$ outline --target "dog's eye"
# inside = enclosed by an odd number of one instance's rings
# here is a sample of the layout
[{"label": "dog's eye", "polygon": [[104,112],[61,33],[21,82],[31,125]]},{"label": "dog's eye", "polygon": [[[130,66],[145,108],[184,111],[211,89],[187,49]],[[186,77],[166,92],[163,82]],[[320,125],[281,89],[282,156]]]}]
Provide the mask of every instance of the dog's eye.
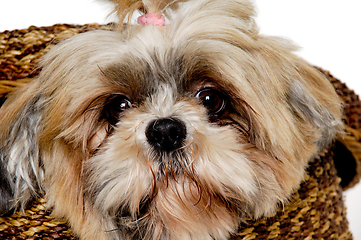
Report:
[{"label": "dog's eye", "polygon": [[223,94],[222,94],[218,91],[210,88],[206,88],[201,90],[197,93],[196,97],[199,98],[203,105],[207,108],[209,113],[212,114],[217,114],[221,112],[224,108],[225,106],[225,102]]},{"label": "dog's eye", "polygon": [[130,100],[121,94],[110,99],[108,103],[104,108],[106,117],[109,122],[110,123],[114,125],[119,121],[119,118],[123,111],[126,110],[130,108],[132,108],[132,104]]}]

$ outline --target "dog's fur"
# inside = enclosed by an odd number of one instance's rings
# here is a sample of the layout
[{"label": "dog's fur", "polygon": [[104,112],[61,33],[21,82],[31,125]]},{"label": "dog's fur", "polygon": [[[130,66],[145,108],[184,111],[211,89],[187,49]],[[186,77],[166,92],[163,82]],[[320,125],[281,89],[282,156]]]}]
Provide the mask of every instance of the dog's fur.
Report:
[{"label": "dog's fur", "polygon": [[[28,201],[44,193],[55,216],[68,219],[75,232],[82,239],[227,239],[245,218],[257,218],[272,214],[278,205],[285,203],[292,192],[298,187],[308,163],[317,152],[330,143],[341,129],[341,109],[340,102],[330,83],[314,68],[291,52],[296,49],[285,40],[260,35],[254,21],[253,5],[248,0],[131,1],[115,1],[120,20],[130,18],[137,9],[143,12],[162,12],[167,18],[166,26],[130,25],[118,31],[94,31],[77,35],[54,47],[42,60],[40,76],[26,87],[12,94],[1,109],[0,142],[0,206],[2,212],[25,206]],[[179,142],[169,145],[168,138],[163,143],[153,137],[159,122],[170,131],[178,131]]]}]

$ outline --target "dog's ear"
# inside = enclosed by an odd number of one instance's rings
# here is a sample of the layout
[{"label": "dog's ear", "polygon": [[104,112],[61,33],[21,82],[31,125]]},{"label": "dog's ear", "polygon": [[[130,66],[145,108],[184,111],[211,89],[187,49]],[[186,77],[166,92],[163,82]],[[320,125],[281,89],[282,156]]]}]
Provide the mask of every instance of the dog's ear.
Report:
[{"label": "dog's ear", "polygon": [[38,136],[41,126],[41,98],[32,90],[37,86],[32,85],[11,94],[0,110],[0,117],[1,121],[0,128],[0,172],[1,176],[0,181],[0,201],[1,213],[12,207],[19,205],[23,206],[29,200],[39,192],[40,184],[43,174],[39,151],[39,145]]},{"label": "dog's ear", "polygon": [[341,102],[332,86],[329,82],[317,69],[310,66],[305,65],[297,69],[299,79],[296,79],[290,83],[287,98],[289,107],[300,123],[307,128],[306,130],[313,132],[318,132],[317,140],[314,142],[320,150],[332,142],[336,138],[336,134],[340,132],[343,127],[341,120]]},{"label": "dog's ear", "polygon": [[298,132],[314,145],[315,143],[320,150],[336,138],[336,134],[344,129],[341,121],[342,115],[342,102],[331,83],[324,74],[294,53],[298,49],[291,41],[276,37],[266,37],[260,36],[258,40],[262,55],[260,58],[265,62],[263,68],[267,70],[267,74],[273,78],[272,81],[279,82],[282,87],[282,98],[291,113],[297,128],[293,132]]}]

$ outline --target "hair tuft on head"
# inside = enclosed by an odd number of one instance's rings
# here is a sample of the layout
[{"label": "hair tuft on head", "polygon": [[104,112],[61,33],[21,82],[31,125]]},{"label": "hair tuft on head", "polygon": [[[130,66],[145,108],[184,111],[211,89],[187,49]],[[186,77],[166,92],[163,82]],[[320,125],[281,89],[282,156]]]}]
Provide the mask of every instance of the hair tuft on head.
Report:
[{"label": "hair tuft on head", "polygon": [[185,1],[179,0],[110,0],[110,2],[114,3],[115,7],[114,11],[117,15],[119,21],[119,25],[125,22],[129,23],[134,13],[138,11],[142,14],[153,13],[161,13],[168,8],[174,9],[178,4],[177,3]]}]

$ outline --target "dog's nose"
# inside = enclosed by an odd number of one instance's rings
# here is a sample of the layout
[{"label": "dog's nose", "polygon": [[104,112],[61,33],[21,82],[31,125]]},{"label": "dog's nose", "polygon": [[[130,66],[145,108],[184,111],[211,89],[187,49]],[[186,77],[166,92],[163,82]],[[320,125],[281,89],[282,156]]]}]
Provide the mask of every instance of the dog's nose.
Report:
[{"label": "dog's nose", "polygon": [[173,118],[161,118],[163,119],[158,119],[150,123],[146,130],[146,136],[149,143],[154,147],[162,151],[169,152],[175,150],[181,146],[183,142],[186,137],[186,128],[185,124],[181,121],[177,119]]}]

